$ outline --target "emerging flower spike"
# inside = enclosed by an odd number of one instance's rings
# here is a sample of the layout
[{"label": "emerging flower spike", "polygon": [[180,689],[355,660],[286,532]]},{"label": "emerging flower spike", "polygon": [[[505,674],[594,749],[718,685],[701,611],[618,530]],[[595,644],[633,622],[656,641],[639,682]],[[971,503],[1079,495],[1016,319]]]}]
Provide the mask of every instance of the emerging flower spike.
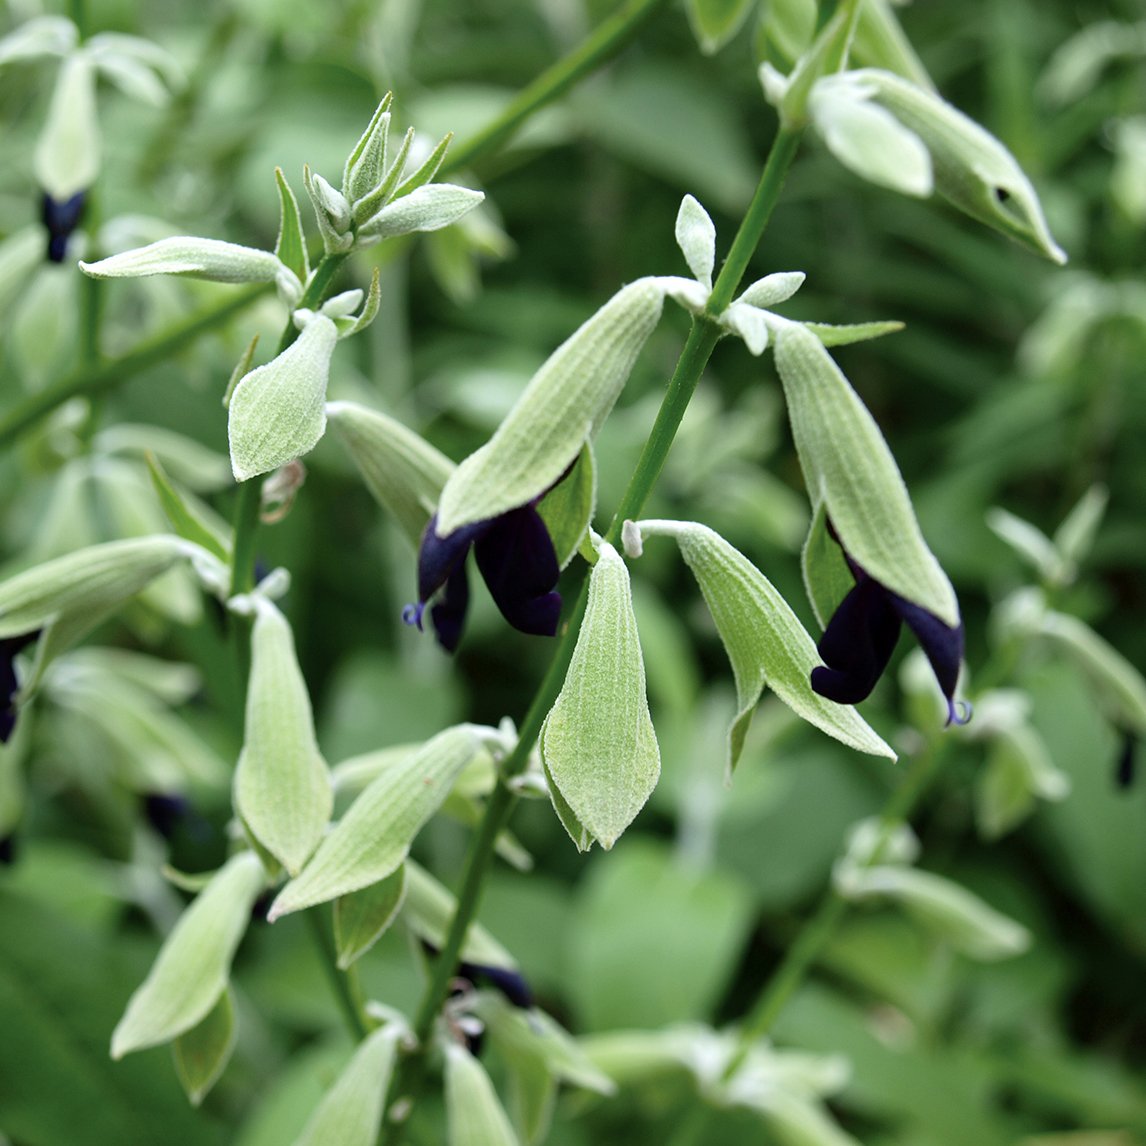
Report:
[{"label": "emerging flower spike", "polygon": [[[962,624],[952,628],[927,610],[890,591],[858,565],[845,551],[844,556],[856,582],[830,618],[817,649],[825,664],[812,670],[810,684],[816,693],[840,704],[855,704],[867,698],[889,663],[904,622],[910,628],[930,664],[948,705],[948,723],[965,724],[970,717],[969,706],[954,699],[963,652],[964,638]],[[829,522],[832,539],[839,540]]]},{"label": "emerging flower spike", "polygon": [[431,619],[440,645],[452,653],[459,643],[470,596],[465,560],[472,546],[479,569],[494,600],[506,620],[517,629],[531,635],[555,636],[562,602],[555,589],[560,571],[552,540],[535,504],[529,503],[492,518],[461,527],[445,537],[437,535],[437,514],[430,518],[423,535],[419,555],[419,602],[403,611],[404,621],[421,629],[424,610],[431,598],[445,587],[440,600],[431,607]]},{"label": "emerging flower spike", "polygon": [[48,242],[46,254],[48,261],[61,264],[65,258],[68,239],[78,226],[84,211],[86,193],[81,190],[65,200],[54,199],[48,192],[43,194],[41,204],[41,219],[48,233]]}]

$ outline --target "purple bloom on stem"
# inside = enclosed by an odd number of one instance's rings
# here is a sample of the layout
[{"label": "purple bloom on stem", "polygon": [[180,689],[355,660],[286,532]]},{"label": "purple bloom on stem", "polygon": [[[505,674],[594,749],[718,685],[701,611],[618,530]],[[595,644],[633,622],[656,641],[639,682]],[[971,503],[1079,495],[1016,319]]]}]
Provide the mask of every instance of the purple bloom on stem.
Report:
[{"label": "purple bloom on stem", "polygon": [[431,620],[440,644],[452,653],[459,643],[469,599],[469,586],[465,563],[471,547],[488,590],[507,621],[520,631],[534,635],[555,636],[562,601],[555,589],[560,572],[554,547],[544,522],[532,503],[492,518],[464,526],[443,538],[436,533],[437,515],[432,516],[424,532],[419,553],[419,602],[406,608],[403,619],[421,629],[426,604],[440,592],[438,599],[430,608]]},{"label": "purple bloom on stem", "polygon": [[15,656],[40,636],[40,629],[29,633],[0,638],[0,742],[7,743],[13,733],[17,717],[17,710],[14,702],[19,689],[19,684],[15,669]]},{"label": "purple bloom on stem", "polygon": [[[904,599],[873,578],[845,552],[844,556],[856,582],[829,620],[817,649],[824,664],[812,670],[811,683],[814,692],[840,704],[855,704],[867,698],[890,661],[903,624],[907,624],[930,663],[948,706],[948,723],[966,723],[970,711],[954,700],[965,640],[962,625],[951,627],[927,610]],[[839,538],[829,524],[831,535],[839,544]]]},{"label": "purple bloom on stem", "polygon": [[56,200],[44,192],[41,203],[41,219],[48,232],[47,260],[61,264],[65,258],[68,239],[78,226],[84,210],[86,192],[80,191],[65,200]]}]

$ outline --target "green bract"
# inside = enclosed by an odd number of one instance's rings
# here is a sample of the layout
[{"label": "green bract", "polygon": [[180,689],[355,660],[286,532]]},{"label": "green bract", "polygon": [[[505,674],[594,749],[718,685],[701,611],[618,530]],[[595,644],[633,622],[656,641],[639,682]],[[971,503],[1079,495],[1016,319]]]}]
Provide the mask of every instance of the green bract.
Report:
[{"label": "green bract", "polygon": [[773,318],[778,325],[775,341],[775,362],[783,385],[795,443],[814,511],[825,509],[845,551],[879,583],[953,627],[959,625],[958,605],[951,584],[925,543],[900,473],[877,425],[816,336],[801,325]]},{"label": "green bract", "polygon": [[227,1064],[237,1040],[237,1023],[231,989],[225,988],[211,1011],[191,1029],[176,1038],[172,1048],[176,1072],[187,1096],[193,1105],[198,1106],[216,1082]]},{"label": "green bract", "polygon": [[61,64],[45,125],[36,147],[35,166],[37,180],[46,192],[56,200],[65,200],[91,186],[100,170],[100,136],[95,103],[96,70],[87,54],[75,53],[65,58]]},{"label": "green bract", "polygon": [[309,697],[296,657],[290,625],[274,604],[260,596],[253,598],[257,610],[251,638],[251,671],[247,694],[244,742],[234,776],[234,806],[255,839],[293,875],[297,874],[324,834],[333,804],[330,775],[317,746]]},{"label": "green bract", "polygon": [[438,511],[438,534],[445,537],[463,525],[490,518],[530,502],[553,486],[578,455],[586,441],[596,434],[614,405],[640,351],[661,315],[665,289],[655,278],[643,278],[622,289],[561,345],[543,364],[488,443],[462,462],[444,486]]},{"label": "green bract", "polygon": [[580,850],[586,850],[594,839],[608,850],[637,815],[655,786],[660,773],[660,755],[647,704],[645,673],[633,609],[628,573],[623,560],[612,546],[602,541],[590,579],[587,608],[561,693],[545,720],[540,737],[541,754],[557,813]]},{"label": "green bract", "polygon": [[128,1053],[170,1040],[192,1029],[213,1010],[225,990],[231,960],[248,923],[252,906],[264,885],[263,867],[254,853],[247,851],[234,856],[219,870],[191,905],[186,909],[164,943],[146,980],[135,992],[112,1036],[111,1053],[117,1059]]},{"label": "green bract", "polygon": [[361,793],[297,878],[288,883],[273,903],[268,918],[274,920],[281,916],[377,883],[393,873],[404,862],[414,837],[446,797],[455,778],[482,745],[469,725],[445,730],[377,778]]},{"label": "green bract", "polygon": [[341,401],[327,404],[326,414],[335,431],[345,444],[370,492],[393,516],[413,545],[417,546],[444,486],[455,467],[452,461],[414,432],[388,416],[352,402]]},{"label": "green bract", "polygon": [[895,759],[895,753],[852,708],[828,701],[813,691],[809,682],[812,669],[821,663],[812,639],[772,584],[751,562],[714,531],[694,522],[648,520],[635,523],[641,537],[666,536],[673,538],[697,580],[732,665],[737,688],[739,710],[729,730],[729,773],[736,766],[756,703],[767,686],[798,715],[836,739],[860,751]]}]

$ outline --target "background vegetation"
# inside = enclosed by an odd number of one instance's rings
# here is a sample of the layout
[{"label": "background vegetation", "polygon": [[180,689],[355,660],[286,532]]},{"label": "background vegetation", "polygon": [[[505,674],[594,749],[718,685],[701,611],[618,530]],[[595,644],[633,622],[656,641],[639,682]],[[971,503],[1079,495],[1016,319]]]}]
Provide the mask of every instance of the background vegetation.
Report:
[{"label": "background vegetation", "polygon": [[[1144,159],[1127,141],[1146,106],[1146,62],[1118,58],[1064,102],[1042,81],[1055,49],[1091,21],[1141,19],[1138,4],[928,0],[898,14],[943,96],[999,135],[1031,174],[1071,266],[1062,271],[931,201],[914,201],[859,182],[809,138],[751,271],[805,270],[809,282],[786,313],[820,321],[904,320],[903,333],[839,351],[839,360],[892,443],[931,545],[957,587],[966,620],[970,679],[1000,651],[991,611],[1033,573],[986,525],[990,507],[1004,507],[1050,533],[1094,482],[1109,489],[1110,504],[1080,579],[1057,592],[1055,606],[1084,618],[1134,663],[1144,665],[1146,322]],[[986,838],[975,807],[986,756],[982,742],[950,732],[915,822],[929,867],[970,887],[1034,932],[1029,952],[999,963],[974,964],[887,908],[850,912],[774,1028],[778,1046],[847,1056],[852,1075],[831,1106],[847,1131],[871,1146],[1125,1146],[1145,1140],[1146,785],[1115,783],[1122,742],[1077,666],[1041,644],[1014,653],[1006,681],[1030,690],[1034,725],[1073,790],[999,838]],[[228,1070],[200,1110],[187,1105],[163,1049],[111,1063],[106,1040],[182,902],[158,863],[193,872],[217,867],[227,850],[228,780],[176,781],[193,802],[167,843],[141,814],[169,772],[133,756],[101,712],[42,705],[5,753],[4,832],[11,861],[0,873],[0,1129],[17,1146],[78,1142],[289,1142],[350,1047],[303,921],[254,925],[235,962],[242,1037]],[[502,865],[491,877],[480,918],[517,956],[542,1005],[577,1034],[735,1019],[745,1011],[822,895],[848,826],[882,807],[896,770],[846,750],[765,702],[731,790],[721,785],[722,738],[733,698],[726,663],[685,569],[650,547],[634,589],[665,776],[650,805],[612,853],[578,856],[544,802],[522,806],[513,829],[535,862],[529,875]],[[335,357],[330,393],[385,408],[459,460],[484,440],[546,353],[627,280],[683,271],[671,227],[685,191],[707,205],[726,244],[749,198],[776,124],[754,74],[763,42],[754,20],[716,56],[699,53],[683,11],[669,4],[622,55],[472,168],[488,196],[480,228],[367,251],[349,267],[358,286],[381,260],[383,303],[377,324]],[[160,111],[100,90],[105,159],[90,214],[109,250],[121,235],[204,234],[269,249],[278,223],[272,169],[335,171],[386,89],[404,122],[463,141],[612,8],[603,2],[242,0],[208,5],[91,0],[88,27],[154,37],[183,61],[191,82]],[[286,601],[327,760],[425,739],[453,721],[519,718],[548,659],[547,643],[507,630],[481,589],[463,648],[452,661],[399,619],[416,590],[410,546],[379,512],[336,443],[326,439],[307,461],[307,482],[282,522],[260,532],[260,560],[292,570]],[[284,315],[270,300],[91,402],[69,402],[10,445],[0,462],[1,555],[9,571],[156,520],[139,452],[115,427],[147,424],[180,432],[220,457],[192,461],[203,497],[228,512],[223,387],[253,328],[273,345]],[[780,587],[811,629],[798,569],[806,503],[772,365],[728,340],[715,354],[647,516],[695,517],[719,529]],[[85,283],[71,261],[0,279],[0,415],[73,369],[84,343]],[[195,666],[202,684],[181,707],[210,775],[237,755],[235,667],[193,599],[170,586],[99,637]],[[0,236],[17,234],[38,212],[31,157],[51,88],[46,69],[29,66],[0,69]],[[679,1087],[657,1084],[611,1098],[563,1097],[550,1142],[671,1142],[687,1100]],[[642,445],[687,327],[675,313],[657,331],[599,444],[603,521]],[[103,296],[102,351],[110,356],[236,289],[201,282],[114,283]],[[418,970],[395,932],[362,962],[367,994],[410,1010],[419,996]],[[889,675],[863,712],[900,749],[919,751],[912,694]],[[464,859],[467,829],[439,817],[419,836],[416,857],[450,884]],[[711,1111],[696,1142],[766,1142],[755,1118]],[[37,9],[10,1],[1,32]]]}]

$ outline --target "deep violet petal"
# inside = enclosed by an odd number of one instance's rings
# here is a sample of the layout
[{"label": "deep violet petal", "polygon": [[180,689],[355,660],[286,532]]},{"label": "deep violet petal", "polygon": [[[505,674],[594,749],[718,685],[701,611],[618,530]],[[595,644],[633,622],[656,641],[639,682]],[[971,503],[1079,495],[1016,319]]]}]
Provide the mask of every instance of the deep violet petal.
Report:
[{"label": "deep violet petal", "polygon": [[818,645],[818,652],[825,665],[812,669],[811,686],[818,694],[838,703],[853,704],[867,698],[890,661],[900,630],[900,618],[892,607],[882,586],[864,574],[845,597],[831,618]]},{"label": "deep violet petal", "polygon": [[541,517],[532,506],[524,506],[499,516],[473,545],[478,566],[496,604],[508,622],[521,631],[534,635],[552,636],[556,633],[560,615],[561,599],[555,588],[559,575],[559,568],[552,541]]}]

